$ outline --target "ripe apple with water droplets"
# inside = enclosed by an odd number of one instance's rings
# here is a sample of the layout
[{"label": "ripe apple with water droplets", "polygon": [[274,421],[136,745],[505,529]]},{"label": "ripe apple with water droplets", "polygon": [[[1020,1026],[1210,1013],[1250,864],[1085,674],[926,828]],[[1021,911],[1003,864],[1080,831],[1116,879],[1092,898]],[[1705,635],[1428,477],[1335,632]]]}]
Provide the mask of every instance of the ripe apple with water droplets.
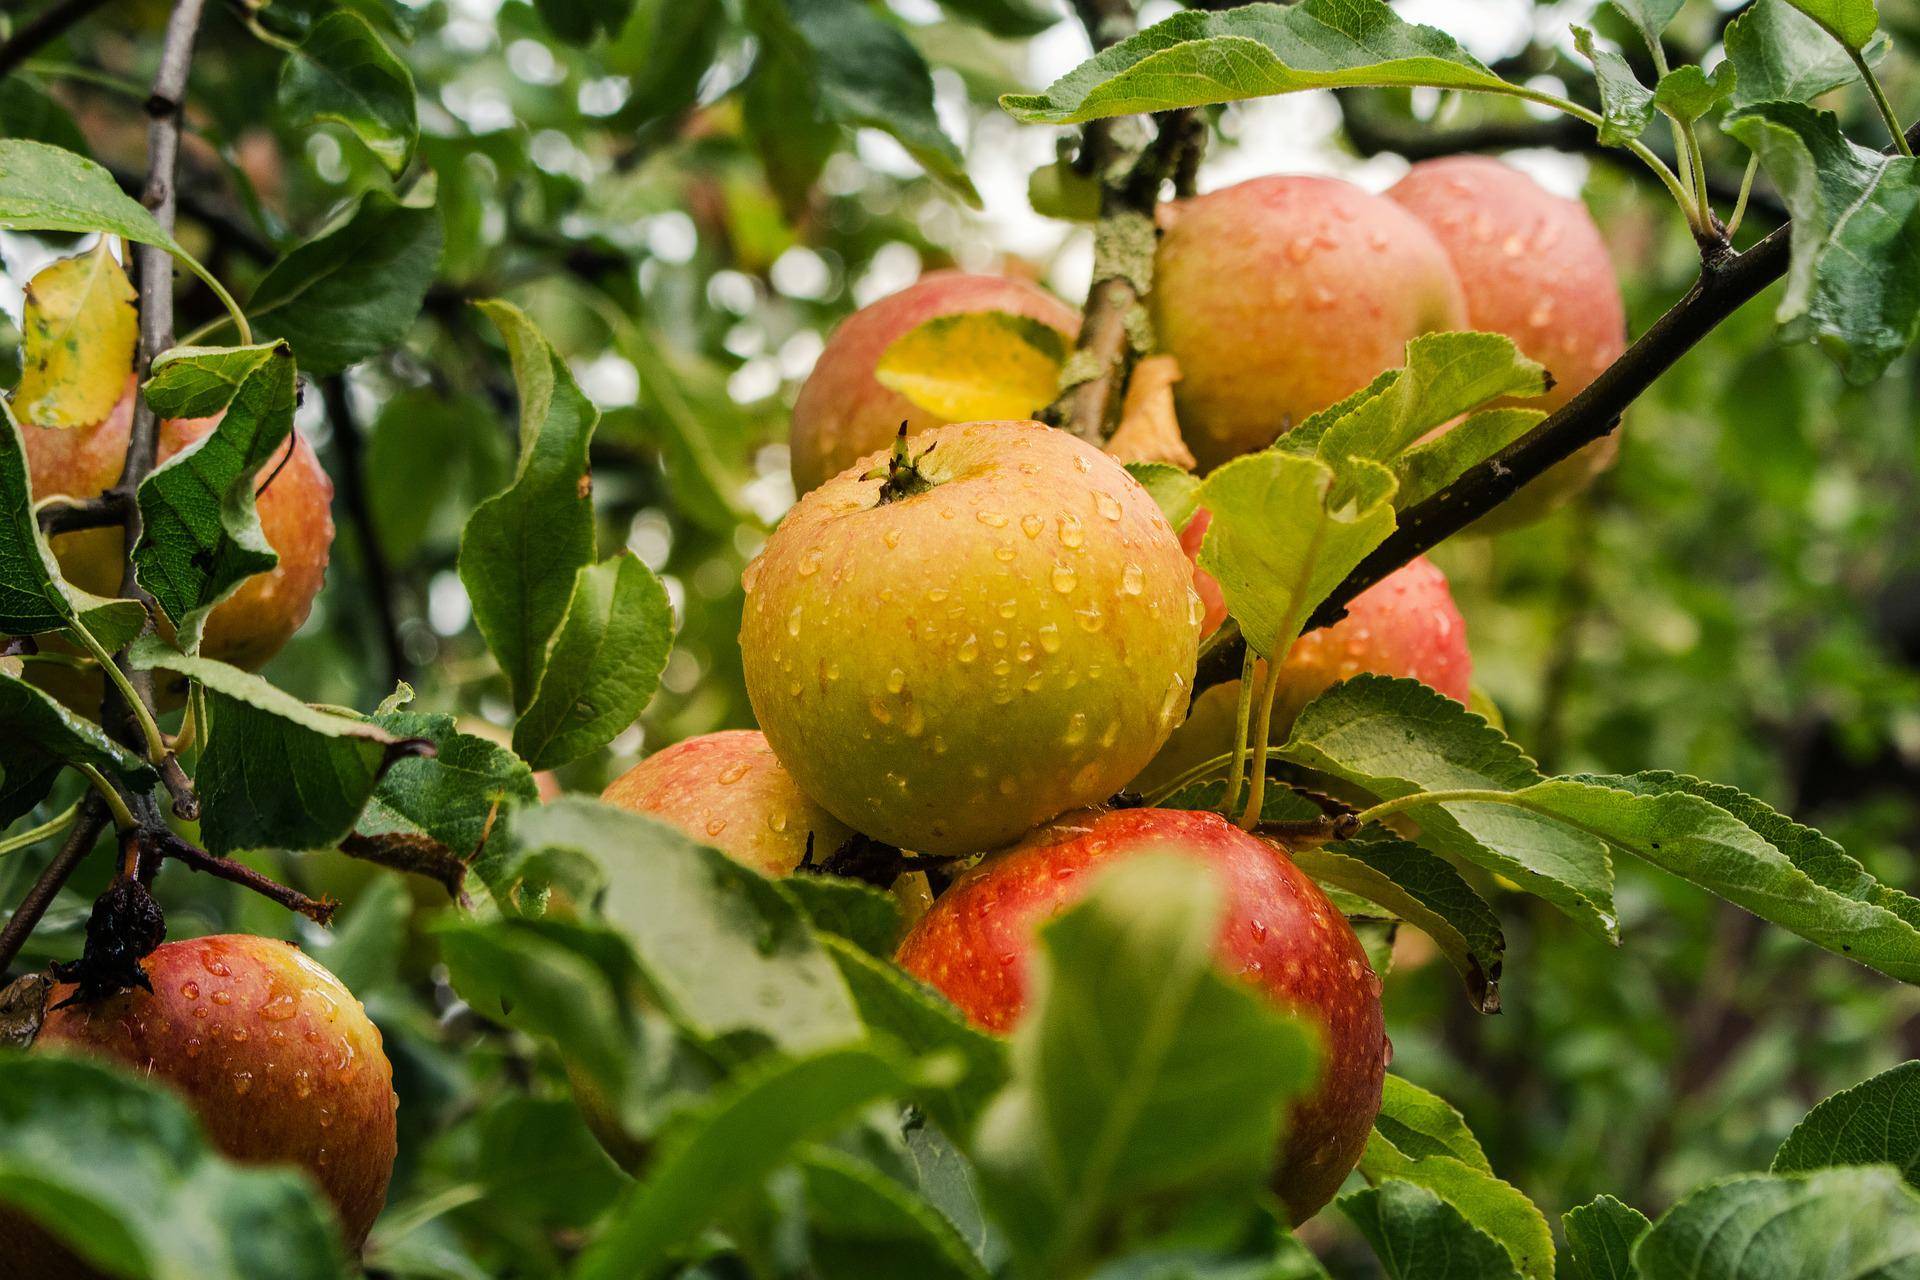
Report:
[{"label": "ripe apple with water droplets", "polygon": [[602,798],[612,805],[662,818],[697,841],[713,846],[769,877],[790,874],[806,856],[810,842],[816,862],[825,860],[855,833],[812,801],[776,757],[763,734],[748,729],[711,733],[673,744],[640,762],[607,787]]},{"label": "ripe apple with water droplets", "polygon": [[1119,465],[1083,440],[1037,423],[998,421],[940,426],[873,456],[802,498],[747,570],[741,644],[747,689],[766,739],[806,793],[847,825],[876,839],[928,854],[963,854],[1008,844],[1050,817],[1110,796],[1154,756],[1184,709],[1194,670],[1200,609],[1180,542],[1154,501]]},{"label": "ripe apple with water droplets", "polygon": [[[218,1149],[241,1162],[296,1164],[310,1173],[337,1209],[348,1247],[358,1250],[384,1203],[396,1153],[396,1098],[381,1036],[357,999],[334,975],[289,943],[237,933],[164,943],[142,962],[153,991],[133,989],[96,1002],[51,1009],[74,992],[70,985],[56,985],[32,1051],[78,1053],[110,1059],[185,1096]],[[25,1279],[91,1274],[71,1259],[55,1258],[42,1240],[29,1261],[13,1254],[25,1245],[0,1231],[0,1273]]]},{"label": "ripe apple with water droplets", "polygon": [[1072,813],[1033,833],[1018,845],[985,860],[952,884],[902,942],[897,958],[905,968],[940,990],[975,1023],[994,1032],[1009,1032],[1027,1006],[1027,967],[1037,926],[1081,897],[1098,872],[1129,856],[1170,851],[1208,864],[1220,874],[1228,897],[1217,946],[1218,963],[1321,1031],[1324,1065],[1317,1089],[1292,1107],[1272,1183],[1297,1224],[1325,1206],[1360,1158],[1379,1105],[1388,1056],[1378,981],[1353,930],[1320,889],[1275,843],[1242,831],[1217,814],[1154,809]]}]

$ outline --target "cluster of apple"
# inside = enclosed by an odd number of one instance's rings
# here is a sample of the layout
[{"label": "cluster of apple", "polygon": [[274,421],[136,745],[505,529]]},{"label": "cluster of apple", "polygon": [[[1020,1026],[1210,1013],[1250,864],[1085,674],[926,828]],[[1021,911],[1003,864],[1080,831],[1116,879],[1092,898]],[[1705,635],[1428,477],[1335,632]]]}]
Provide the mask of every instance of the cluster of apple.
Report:
[{"label": "cluster of apple", "polygon": [[[746,572],[741,648],[749,695],[762,728],[686,740],[645,760],[606,790],[607,801],[662,817],[770,875],[785,875],[858,834],[928,856],[986,855],[918,915],[897,957],[982,1027],[1004,1033],[1022,1014],[1034,924],[1071,903],[1098,870],[1133,854],[1164,849],[1207,862],[1222,878],[1230,902],[1218,942],[1220,961],[1323,1030],[1326,1066],[1319,1090],[1293,1109],[1274,1187],[1297,1221],[1325,1205],[1358,1160],[1377,1109],[1388,1056],[1378,980],[1349,924],[1280,846],[1209,813],[1105,806],[1123,788],[1147,789],[1230,747],[1236,694],[1218,687],[1188,706],[1199,642],[1225,618],[1217,586],[1192,564],[1208,516],[1178,532],[1118,461],[1072,435],[1031,422],[941,422],[875,379],[876,365],[893,342],[932,318],[991,309],[1037,320],[1072,338],[1079,317],[1045,291],[1018,279],[940,272],[849,317],[829,342],[796,404],[790,437],[798,501]],[[1151,297],[1157,340],[1179,363],[1178,422],[1202,468],[1266,446],[1282,431],[1401,363],[1406,342],[1428,331],[1472,329],[1504,333],[1554,377],[1546,408],[1565,402],[1620,353],[1625,339],[1621,300],[1603,242],[1585,210],[1495,160],[1457,158],[1421,164],[1383,197],[1321,177],[1261,178],[1167,208]],[[1278,723],[1337,680],[1365,671],[1415,678],[1464,701],[1472,669],[1462,620],[1439,569],[1419,559],[1357,598],[1344,622],[1300,639],[1283,662]],[[1610,462],[1610,440],[1568,461],[1521,496],[1537,515]]]}]

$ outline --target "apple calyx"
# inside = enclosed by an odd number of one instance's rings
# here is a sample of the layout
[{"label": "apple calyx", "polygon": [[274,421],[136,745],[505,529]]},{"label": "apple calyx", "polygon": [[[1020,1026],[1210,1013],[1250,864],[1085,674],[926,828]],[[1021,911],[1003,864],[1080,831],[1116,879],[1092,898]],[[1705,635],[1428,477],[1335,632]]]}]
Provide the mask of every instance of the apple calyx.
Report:
[{"label": "apple calyx", "polygon": [[877,501],[881,505],[930,491],[935,485],[919,468],[918,463],[934,450],[938,443],[931,445],[916,458],[909,453],[907,443],[908,423],[902,421],[885,464],[870,471],[864,478],[879,478],[883,481],[879,490]]},{"label": "apple calyx", "polygon": [[94,1002],[136,987],[152,992],[151,982],[141,962],[165,940],[165,919],[158,904],[138,878],[118,880],[95,901],[86,928],[86,940],[80,960],[53,964],[51,972],[56,981],[76,983],[76,989],[53,1009]]}]

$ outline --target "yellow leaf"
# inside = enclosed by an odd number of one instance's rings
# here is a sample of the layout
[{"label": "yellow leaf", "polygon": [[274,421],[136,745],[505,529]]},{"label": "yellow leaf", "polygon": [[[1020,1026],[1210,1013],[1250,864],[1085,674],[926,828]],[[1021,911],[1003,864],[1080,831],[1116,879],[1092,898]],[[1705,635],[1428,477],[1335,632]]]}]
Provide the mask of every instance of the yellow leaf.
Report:
[{"label": "yellow leaf", "polygon": [[103,239],[91,252],[56,261],[38,273],[26,286],[23,322],[23,375],[12,400],[17,418],[43,427],[79,427],[103,421],[123,394],[133,365],[138,335],[136,292]]},{"label": "yellow leaf", "polygon": [[1043,322],[1001,311],[984,311],[938,317],[925,322],[891,343],[878,361],[875,378],[929,413],[950,421],[964,421],[1027,418],[1053,399],[1066,353],[1064,337]]}]

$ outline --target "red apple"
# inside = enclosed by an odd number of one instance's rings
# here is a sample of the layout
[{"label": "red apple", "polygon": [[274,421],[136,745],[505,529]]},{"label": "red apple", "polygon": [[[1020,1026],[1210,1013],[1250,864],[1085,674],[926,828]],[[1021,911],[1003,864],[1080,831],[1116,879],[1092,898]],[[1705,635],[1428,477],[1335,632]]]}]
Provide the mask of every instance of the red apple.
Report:
[{"label": "red apple", "polygon": [[1175,394],[1185,441],[1204,470],[1268,444],[1282,431],[1403,363],[1405,343],[1425,332],[1466,328],[1466,306],[1452,266],[1435,236],[1404,208],[1338,179],[1273,175],[1167,206],[1156,261],[1152,311],[1161,348],[1177,357],[1183,377]]},{"label": "red apple", "polygon": [[[310,1172],[337,1209],[347,1245],[358,1250],[383,1205],[396,1154],[395,1095],[381,1036],[357,999],[331,973],[289,943],[247,935],[220,935],[163,944],[142,962],[153,990],[130,990],[100,1001],[50,1011],[32,1048],[107,1057],[180,1092],[197,1113],[216,1148],[246,1162],[294,1164]],[[0,1255],[0,1273],[19,1276],[21,1263]],[[58,1004],[74,991],[65,983],[54,988],[49,1005]],[[56,1268],[27,1276],[63,1274]]]},{"label": "red apple", "polygon": [[1029,962],[1036,926],[1080,898],[1099,870],[1141,852],[1175,852],[1209,864],[1222,876],[1228,898],[1217,949],[1219,963],[1323,1032],[1323,1076],[1316,1091],[1292,1107],[1273,1185],[1297,1224],[1326,1205],[1359,1159],[1379,1106],[1388,1054],[1378,981],[1354,932],[1320,888],[1273,843],[1242,831],[1217,814],[1153,809],[1084,811],[1061,818],[1003,853],[993,855],[957,880],[903,940],[897,958],[905,968],[946,994],[976,1025],[1003,1034],[1014,1026],[1026,1007]]},{"label": "red apple", "polygon": [[737,730],[707,734],[671,745],[640,762],[607,787],[601,798],[613,805],[662,818],[698,841],[719,848],[740,862],[772,877],[790,874],[806,855],[810,840],[816,861],[824,861],[855,833],[807,797],[758,731]]},{"label": "red apple", "polygon": [[1109,797],[1156,754],[1185,705],[1193,674],[1200,610],[1179,540],[1150,495],[1117,462],[1070,434],[1030,422],[980,422],[937,427],[902,445],[900,457],[876,454],[810,493],[791,510],[746,572],[741,646],[746,685],[759,722],[776,754],[807,794],[847,825],[878,840],[929,854],[970,853],[1011,842],[1052,816]]},{"label": "red apple", "polygon": [[[1426,225],[1444,247],[1462,283],[1471,328],[1509,336],[1523,353],[1545,365],[1555,382],[1547,395],[1524,403],[1556,410],[1589,384],[1626,349],[1624,304],[1605,240],[1583,204],[1551,194],[1522,172],[1487,156],[1458,156],[1420,162],[1386,194]],[[1539,478],[1476,527],[1485,530],[1512,527],[1543,515],[1582,489],[1616,459],[1617,433],[1592,443]]]},{"label": "red apple", "polygon": [[1078,333],[1079,315],[1047,291],[1023,279],[939,270],[847,317],[835,330],[798,395],[791,419],[790,440],[792,474],[797,492],[806,493],[870,453],[888,447],[904,421],[911,435],[945,423],[874,379],[875,366],[891,343],[930,319],[963,313],[1001,311],[1044,322],[1070,339]]}]

